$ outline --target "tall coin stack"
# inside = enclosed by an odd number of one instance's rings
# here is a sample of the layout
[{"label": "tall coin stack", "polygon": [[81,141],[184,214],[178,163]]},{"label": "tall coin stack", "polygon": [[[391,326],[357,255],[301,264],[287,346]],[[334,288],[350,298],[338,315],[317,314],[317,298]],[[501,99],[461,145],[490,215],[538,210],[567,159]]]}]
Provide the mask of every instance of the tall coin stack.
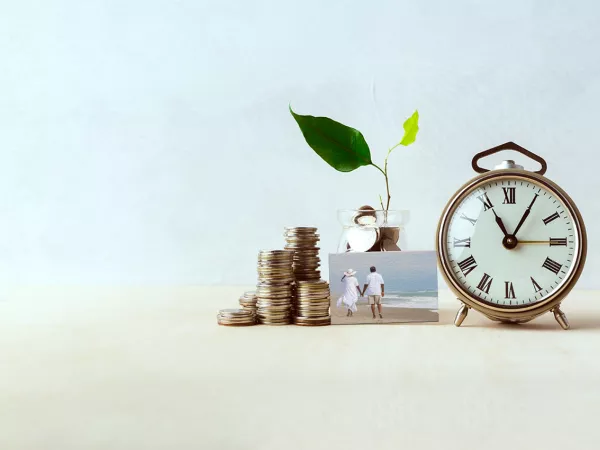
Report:
[{"label": "tall coin stack", "polygon": [[273,250],[259,252],[257,269],[258,273],[258,282],[255,294],[257,298],[257,315],[259,323],[267,325],[282,325],[291,324],[292,316],[291,310],[292,306],[294,276],[293,267],[293,262],[294,252],[289,250]]},{"label": "tall coin stack", "polygon": [[285,235],[286,243],[285,249],[294,251],[294,273],[296,281],[317,281],[321,278],[319,269],[320,265],[319,250],[317,246],[319,239],[317,232],[317,228],[311,227],[285,227]]},{"label": "tall coin stack", "polygon": [[329,312],[330,304],[330,293],[329,284],[323,280],[318,281],[298,281],[296,284],[296,298],[294,324],[304,326],[316,326],[331,325],[331,317]]}]

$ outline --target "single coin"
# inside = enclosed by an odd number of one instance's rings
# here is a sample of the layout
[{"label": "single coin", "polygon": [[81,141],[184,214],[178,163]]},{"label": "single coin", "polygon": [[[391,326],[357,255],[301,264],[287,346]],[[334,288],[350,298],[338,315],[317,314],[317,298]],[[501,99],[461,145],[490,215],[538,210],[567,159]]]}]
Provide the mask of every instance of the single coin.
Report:
[{"label": "single coin", "polygon": [[222,309],[221,311],[220,309],[218,315],[222,317],[244,317],[248,316],[248,311],[247,311],[243,309]]},{"label": "single coin", "polygon": [[295,311],[295,315],[298,316],[303,316],[305,312],[311,314],[311,316],[313,316],[318,313],[322,315],[329,316],[329,308],[297,308],[296,306]]},{"label": "single coin", "polygon": [[220,319],[216,321],[218,324],[231,325],[252,325],[256,323],[256,320],[246,321],[233,321]]},{"label": "single coin", "polygon": [[315,280],[317,281],[309,282],[299,282],[298,285],[300,287],[310,287],[308,288],[317,287],[328,286],[329,284],[327,281],[323,280]]},{"label": "single coin", "polygon": [[270,305],[283,305],[291,303],[293,297],[289,296],[290,297],[272,298],[261,298],[257,301],[256,306],[259,307],[263,305],[267,306]]},{"label": "single coin", "polygon": [[331,302],[329,301],[331,300],[326,300],[308,301],[300,299],[297,299],[295,303],[296,304],[301,307],[310,308],[329,307]]},{"label": "single coin", "polygon": [[289,323],[293,320],[291,315],[286,315],[288,316],[259,316],[258,319],[259,323],[277,323],[275,322],[284,323]]},{"label": "single coin", "polygon": [[307,321],[297,320],[296,319],[292,322],[296,325],[301,326],[326,326],[331,325],[331,320],[329,319],[322,319],[321,321],[305,322]]},{"label": "single coin", "polygon": [[331,320],[331,316],[313,317],[305,317],[297,316],[292,319],[296,322],[313,323],[326,322]]},{"label": "single coin", "polygon": [[252,321],[255,315],[251,312],[247,310],[242,310],[247,314],[244,316],[237,316],[237,317],[218,315],[216,316],[218,320],[231,321]]}]

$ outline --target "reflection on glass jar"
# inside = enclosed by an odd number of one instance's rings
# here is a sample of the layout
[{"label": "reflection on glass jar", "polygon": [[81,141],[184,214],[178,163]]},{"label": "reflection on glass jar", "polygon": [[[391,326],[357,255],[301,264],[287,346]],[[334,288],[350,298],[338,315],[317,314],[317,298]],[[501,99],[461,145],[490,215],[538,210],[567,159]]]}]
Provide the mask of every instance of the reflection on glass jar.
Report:
[{"label": "reflection on glass jar", "polygon": [[338,247],[338,253],[376,251],[399,251],[406,246],[406,238],[404,228],[409,220],[409,210],[392,210],[356,209],[354,210],[338,210],[338,219],[343,228]]}]

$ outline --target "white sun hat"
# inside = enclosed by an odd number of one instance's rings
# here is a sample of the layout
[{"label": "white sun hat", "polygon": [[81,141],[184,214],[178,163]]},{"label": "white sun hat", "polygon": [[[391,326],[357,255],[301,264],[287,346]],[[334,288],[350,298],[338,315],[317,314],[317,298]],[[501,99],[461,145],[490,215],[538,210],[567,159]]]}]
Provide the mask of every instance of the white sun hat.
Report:
[{"label": "white sun hat", "polygon": [[356,273],[357,272],[352,269],[348,269],[345,273],[344,271],[344,275],[348,277],[353,276],[356,274]]}]

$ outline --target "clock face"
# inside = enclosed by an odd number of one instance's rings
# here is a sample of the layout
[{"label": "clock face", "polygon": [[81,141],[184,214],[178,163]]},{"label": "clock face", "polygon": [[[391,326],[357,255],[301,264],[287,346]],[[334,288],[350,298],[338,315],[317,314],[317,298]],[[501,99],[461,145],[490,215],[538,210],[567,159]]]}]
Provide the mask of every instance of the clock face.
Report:
[{"label": "clock face", "polygon": [[455,283],[479,301],[500,308],[523,308],[545,300],[570,279],[579,254],[579,235],[573,215],[556,193],[543,184],[528,178],[507,175],[483,180],[464,195],[448,214],[446,233],[441,237],[440,246],[444,245],[444,257]]}]

